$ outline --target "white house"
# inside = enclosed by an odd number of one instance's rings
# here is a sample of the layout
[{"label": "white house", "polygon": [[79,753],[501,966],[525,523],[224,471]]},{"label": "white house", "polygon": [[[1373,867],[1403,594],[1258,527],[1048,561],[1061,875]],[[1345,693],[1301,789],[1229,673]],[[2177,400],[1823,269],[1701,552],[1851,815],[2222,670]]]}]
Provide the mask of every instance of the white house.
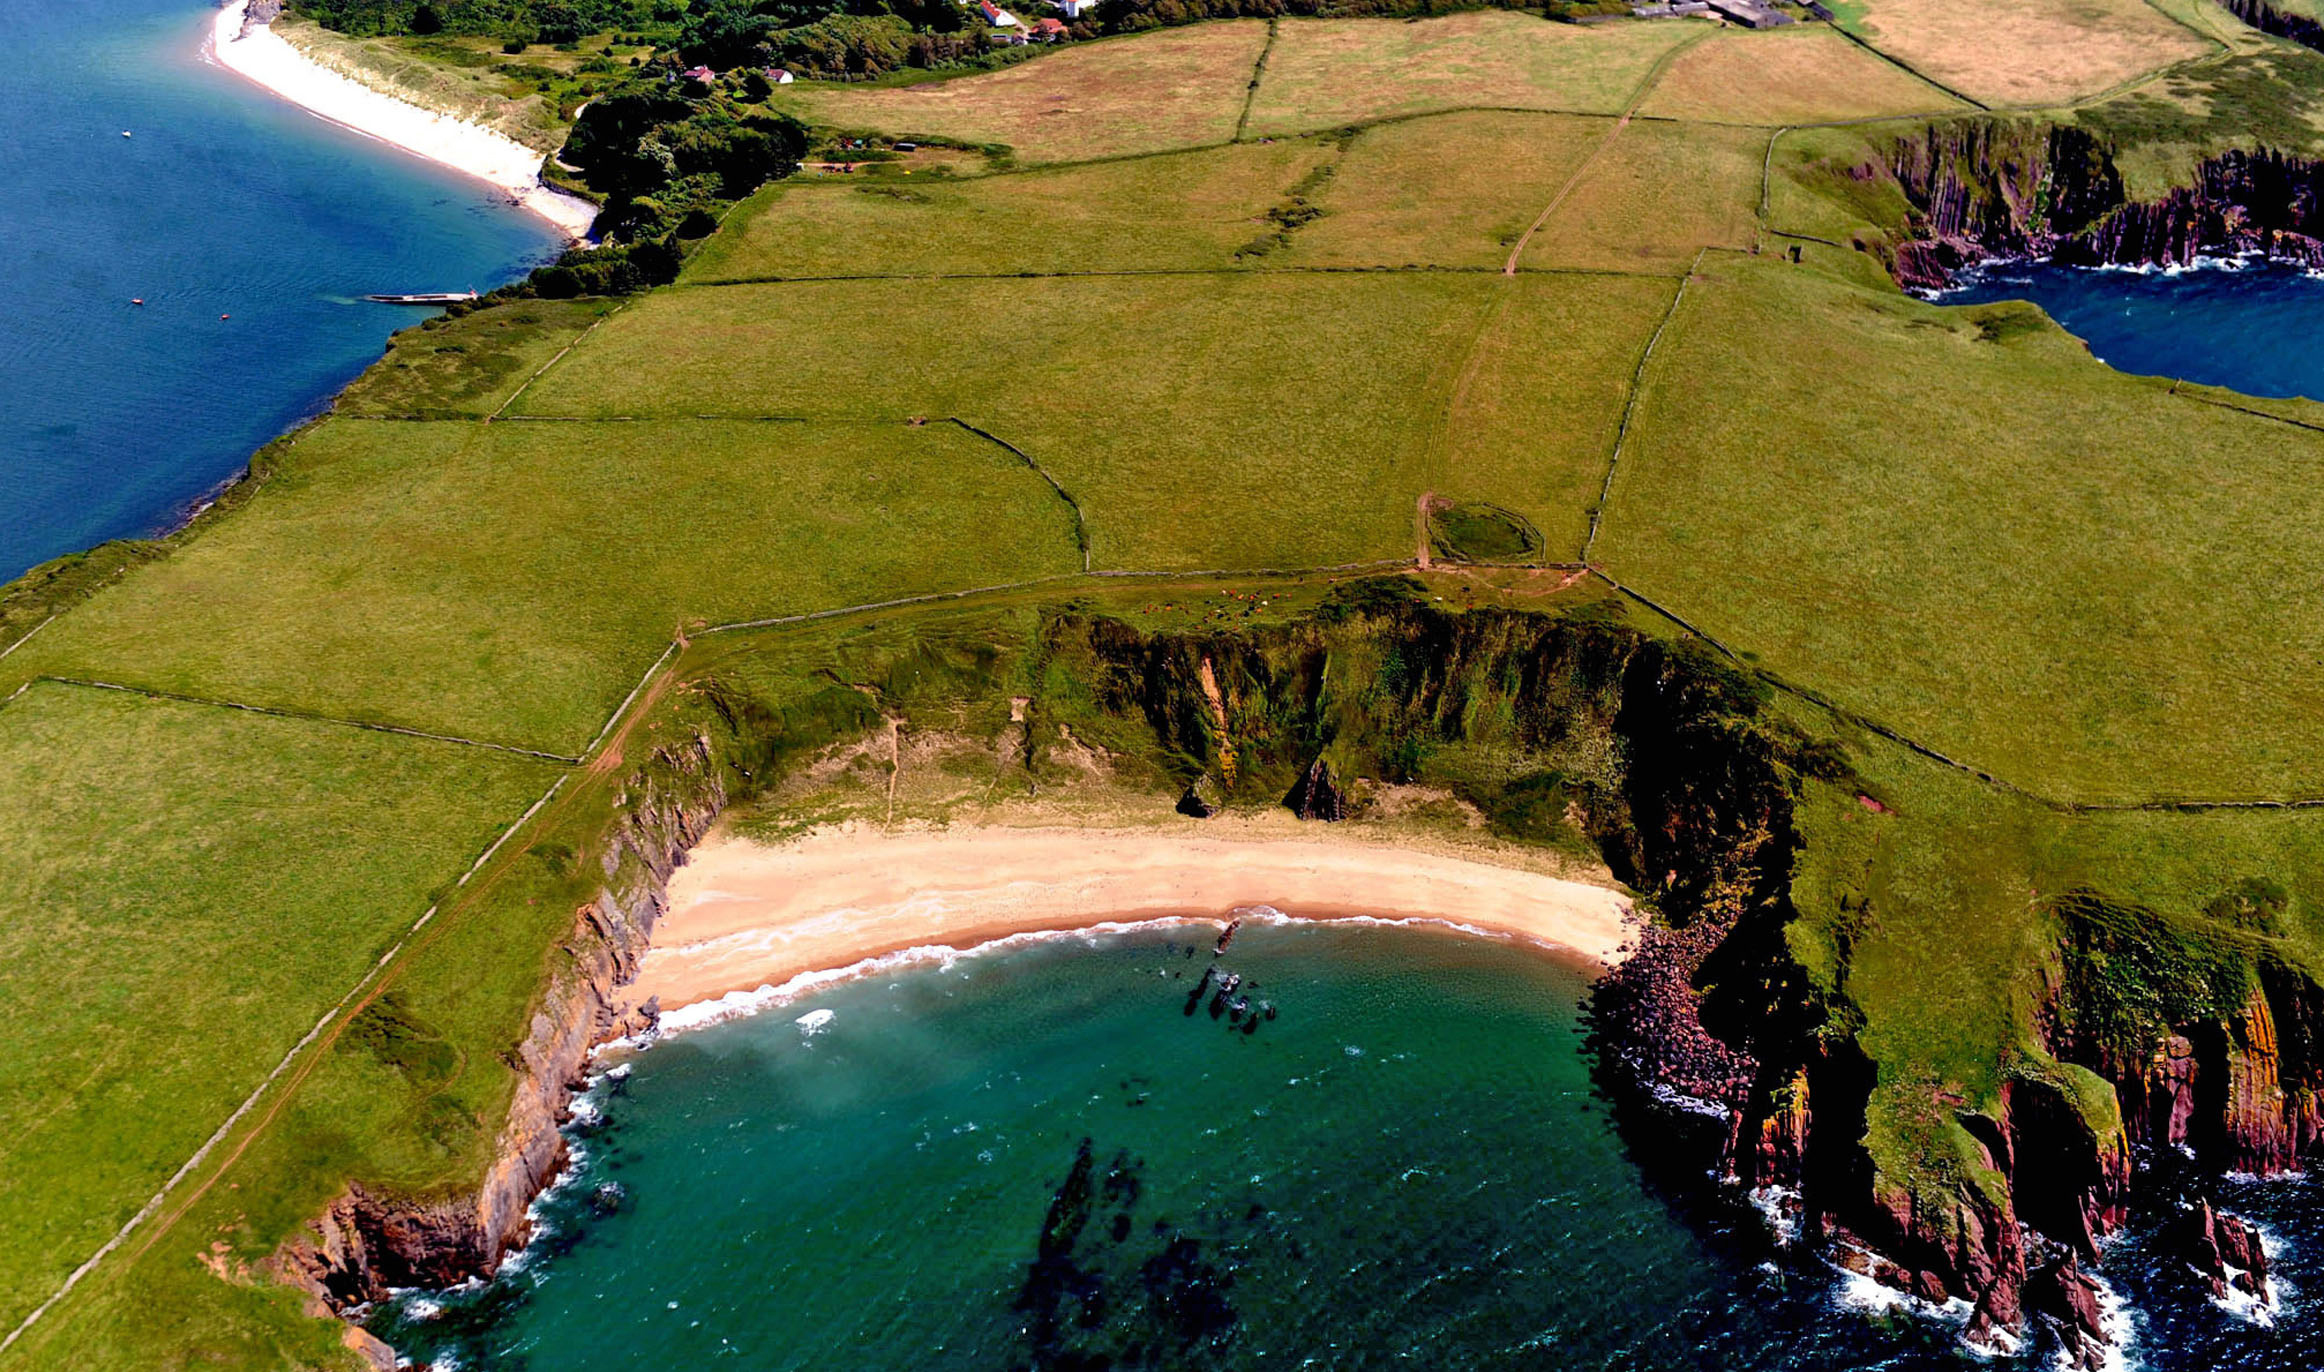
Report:
[{"label": "white house", "polygon": [[1067,20],[1078,20],[1086,14],[1094,14],[1098,0],[1052,0],[1054,7],[1062,13]]}]

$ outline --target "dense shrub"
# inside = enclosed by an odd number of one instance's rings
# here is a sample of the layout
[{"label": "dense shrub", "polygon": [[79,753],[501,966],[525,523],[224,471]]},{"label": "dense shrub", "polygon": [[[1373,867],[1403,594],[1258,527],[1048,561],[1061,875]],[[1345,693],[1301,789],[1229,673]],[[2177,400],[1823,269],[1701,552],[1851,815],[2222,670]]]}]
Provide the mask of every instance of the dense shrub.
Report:
[{"label": "dense shrub", "polygon": [[572,41],[590,33],[675,19],[684,9],[670,0],[290,0],[289,8],[332,29],[355,36],[414,34],[477,35],[553,43]]}]

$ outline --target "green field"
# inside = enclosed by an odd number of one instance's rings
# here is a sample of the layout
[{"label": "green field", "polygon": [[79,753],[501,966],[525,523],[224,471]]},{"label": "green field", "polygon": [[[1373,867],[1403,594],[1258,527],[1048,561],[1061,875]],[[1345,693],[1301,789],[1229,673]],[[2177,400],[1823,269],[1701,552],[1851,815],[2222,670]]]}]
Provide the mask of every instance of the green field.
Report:
[{"label": "green field", "polygon": [[1528,245],[1521,266],[1679,274],[1704,247],[1749,248],[1758,230],[1755,215],[1767,135],[1761,130],[1634,121],[1616,133],[1581,173]]},{"label": "green field", "polygon": [[1235,21],[1176,29],[1135,39],[1077,45],[1036,61],[952,81],[863,89],[840,86],[796,86],[776,96],[775,105],[811,122],[843,130],[871,130],[1004,148],[1024,162],[1074,161],[1225,143],[1235,135],[1255,65],[1267,42],[1267,25],[1258,21]]},{"label": "green field", "polygon": [[[643,302],[594,335],[519,402],[525,414],[672,414],[708,409],[900,422],[905,416],[960,417],[1030,453],[1064,484],[1089,516],[1094,567],[1139,570],[1320,565],[1409,554],[1412,505],[1427,481],[1423,458],[1459,367],[1457,350],[1475,331],[1498,283],[1460,276],[1230,273],[983,281],[854,281],[670,291]],[[883,321],[875,330],[833,328],[844,320]]]},{"label": "green field", "polygon": [[[2324,435],[2172,396],[2165,383],[2113,373],[2027,306],[1948,310],[1839,284],[1799,267],[1721,257],[1706,263],[1656,359],[1596,551],[1613,571],[1786,677],[1833,695],[1890,727],[2044,795],[2079,801],[2308,795],[2323,787],[2324,689],[2311,669],[2324,650],[2305,588],[2324,565],[2324,549],[2308,533],[2321,512],[2303,473],[2324,457]],[[1780,353],[1756,344],[1781,332],[1789,339]]]},{"label": "green field", "polygon": [[[406,331],[328,415],[259,458],[257,476],[183,534],[35,572],[1,603],[0,712],[0,885],[8,889],[0,1177],[10,1327],[117,1228],[432,903],[443,911],[381,974],[402,1039],[329,1020],[293,1077],[0,1367],[319,1366],[342,1350],[266,1265],[352,1179],[397,1195],[457,1196],[485,1171],[520,1074],[510,1054],[573,954],[574,912],[638,859],[626,825],[713,772],[738,794],[892,719],[952,732],[954,766],[892,813],[942,821],[958,796],[1072,781],[1109,757],[1112,784],[1173,792],[1206,763],[1100,687],[1074,643],[1027,645],[1045,615],[1097,613],[1220,647],[1269,624],[1340,624],[1365,597],[1544,610],[1665,644],[1699,628],[1742,692],[1838,762],[1800,774],[1785,946],[1875,1072],[1866,1167],[1927,1201],[1995,1182],[1959,1112],[1994,1110],[2012,1073],[2078,1080],[2038,1049],[2031,1015],[2065,895],[2091,891],[2212,938],[2220,896],[2265,877],[2288,891],[2271,947],[2305,967],[2324,949],[2324,818],[2314,813],[2079,807],[2324,796],[2324,503],[2317,407],[2118,375],[2027,306],[1929,306],[1896,290],[1885,267],[1911,216],[1885,160],[1921,116],[2039,104],[2108,138],[2134,187],[2158,191],[2257,128],[2287,146],[2324,147],[2324,60],[2241,32],[2206,0],[1862,0],[1841,15],[1869,49],[1813,23],[1761,34],[1690,20],[1569,24],[1501,10],[1419,19],[1242,19],[1072,44],[976,75],[797,84],[771,97],[833,136],[948,139],[944,157],[770,184],[691,250],[679,283],[622,301],[514,301]],[[1507,698],[1428,703],[1474,734],[1425,763],[1491,801],[1511,778],[1490,745]],[[1394,667],[1346,639],[1320,658],[1310,720],[1361,722]],[[711,626],[983,589],[971,602],[706,634]],[[1603,733],[1560,741],[1575,785],[1613,774]],[[561,774],[570,781],[468,885],[468,865]],[[885,822],[897,788],[863,786],[835,815]],[[676,636],[685,644],[601,744],[601,730]],[[1352,587],[1349,566],[1417,572],[1420,587]],[[106,691],[57,678],[117,683],[215,704]],[[1351,723],[1346,756],[1389,770]],[[1574,566],[1584,557],[1672,620]]]},{"label": "green field", "polygon": [[1502,267],[1518,239],[1612,128],[1612,120],[1597,117],[1482,111],[1382,123],[1361,130],[1313,199],[1322,214],[1296,232],[1287,262],[1306,265],[1382,267]]},{"label": "green field", "polygon": [[1623,111],[1660,59],[1678,46],[1709,36],[1710,26],[1691,22],[1578,26],[1550,23],[1522,13],[1482,11],[1396,24],[1369,20],[1283,20],[1250,113],[1249,136],[1310,132],[1361,121],[1458,109],[1524,109],[1612,115]]},{"label": "green field", "polygon": [[564,769],[508,754],[86,688],[42,684],[0,709],[0,785],[12,817],[0,839],[0,885],[9,891],[12,918],[0,924],[0,998],[16,1009],[0,1057],[0,1280],[0,1320],[10,1326],[136,1211],[316,1022],[362,979],[433,901]]},{"label": "green field", "polygon": [[91,676],[196,696],[296,708],[562,753],[579,751],[682,626],[796,613],[920,593],[956,590],[1079,570],[1072,512],[1015,456],[950,424],[913,428],[892,422],[797,424],[676,420],[639,424],[334,422],[308,433],[246,517],[222,523],[170,559],[104,593],[5,662],[6,671]]},{"label": "green field", "polygon": [[761,279],[861,276],[868,271],[898,275],[984,275],[1226,267],[1268,228],[1263,216],[1337,151],[1326,144],[1295,141],[1223,148],[963,180],[827,176],[773,184],[737,212],[727,228],[689,262],[683,280],[698,283]]},{"label": "green field", "polygon": [[1732,30],[1686,48],[1673,57],[1637,110],[1641,117],[1750,125],[1794,125],[1963,109],[1965,104],[1926,81],[1819,26],[1806,25],[1759,32]]}]

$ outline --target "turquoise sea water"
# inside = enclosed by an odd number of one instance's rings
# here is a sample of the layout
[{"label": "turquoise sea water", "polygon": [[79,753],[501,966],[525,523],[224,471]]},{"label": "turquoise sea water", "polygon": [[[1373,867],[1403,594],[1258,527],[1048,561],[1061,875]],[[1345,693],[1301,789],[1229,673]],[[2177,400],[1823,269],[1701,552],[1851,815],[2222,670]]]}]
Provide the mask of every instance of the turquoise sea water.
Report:
[{"label": "turquoise sea water", "polygon": [[[1640,1168],[1605,1104],[1593,1091],[1581,1020],[1586,974],[1532,950],[1423,928],[1247,927],[1220,963],[1249,979],[1240,994],[1279,1010],[1249,1035],[1187,997],[1211,959],[1208,939],[1161,931],[1064,940],[851,982],[758,1016],[679,1035],[628,1059],[596,1093],[597,1120],[576,1132],[583,1165],[542,1207],[546,1235],[498,1281],[452,1293],[415,1293],[378,1313],[371,1325],[407,1355],[442,1368],[1095,1369],[1158,1368],[1729,1369],[2011,1367],[1969,1359],[1943,1322],[1872,1314],[1843,1301],[1831,1270],[1769,1251],[1748,1212],[1681,1198]],[[2199,1361],[2142,1352],[2147,1367],[2312,1367],[2324,1349],[2294,1318],[2261,1332],[2157,1279],[2153,1296]]]},{"label": "turquoise sea water", "polygon": [[375,291],[490,288],[520,275],[560,246],[554,232],[489,189],[288,106],[200,57],[212,9],[204,0],[8,0],[0,5],[0,41],[15,75],[0,83],[0,581],[54,555],[165,526],[242,467],[249,454],[313,409],[377,357],[389,332],[417,321],[420,312],[357,302]]},{"label": "turquoise sea water", "polygon": [[2318,339],[2324,321],[2324,281],[2296,269],[2256,262],[2174,272],[2103,271],[2035,263],[1995,263],[1975,273],[1962,289],[1938,296],[1943,303],[1960,304],[2012,299],[2030,299],[2090,346],[2094,355],[2119,370],[2224,386],[2255,396],[2324,398],[2324,346]]}]

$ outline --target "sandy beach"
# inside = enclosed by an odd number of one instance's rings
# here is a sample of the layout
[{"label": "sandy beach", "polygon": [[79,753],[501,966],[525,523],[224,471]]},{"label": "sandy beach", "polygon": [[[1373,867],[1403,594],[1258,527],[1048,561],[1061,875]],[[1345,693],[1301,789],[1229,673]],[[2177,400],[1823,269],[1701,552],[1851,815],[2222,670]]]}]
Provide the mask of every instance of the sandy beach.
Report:
[{"label": "sandy beach", "polygon": [[655,997],[678,1025],[696,1023],[782,997],[785,982],[813,983],[906,950],[962,950],[1017,935],[1178,918],[1218,924],[1236,910],[1265,905],[1291,918],[1415,919],[1551,946],[1609,965],[1623,956],[1631,902],[1609,887],[1463,857],[1335,838],[1252,840],[1165,831],[960,827],[926,832],[826,831],[774,846],[715,832],[670,881],[670,904],[628,995],[636,1005]]},{"label": "sandy beach", "polygon": [[209,48],[218,64],[315,114],[498,187],[522,207],[546,219],[576,241],[586,236],[597,210],[586,200],[546,186],[541,179],[542,154],[500,133],[390,96],[312,62],[265,24],[245,24],[248,0],[233,0],[215,14]]}]

